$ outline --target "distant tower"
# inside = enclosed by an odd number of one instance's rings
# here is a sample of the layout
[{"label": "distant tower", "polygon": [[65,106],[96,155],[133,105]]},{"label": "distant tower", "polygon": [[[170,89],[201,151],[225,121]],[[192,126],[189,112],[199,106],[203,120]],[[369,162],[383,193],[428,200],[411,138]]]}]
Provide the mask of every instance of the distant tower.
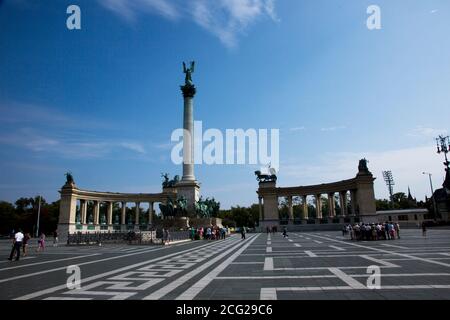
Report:
[{"label": "distant tower", "polygon": [[183,171],[182,180],[177,185],[178,197],[185,197],[187,200],[188,211],[193,213],[195,203],[199,200],[200,188],[200,184],[196,181],[194,173],[194,97],[196,93],[196,88],[192,80],[192,73],[194,73],[195,61],[191,62],[189,69],[183,61],[183,71],[185,74],[185,84],[181,88],[184,99],[184,110],[183,127],[184,131],[183,138]]}]

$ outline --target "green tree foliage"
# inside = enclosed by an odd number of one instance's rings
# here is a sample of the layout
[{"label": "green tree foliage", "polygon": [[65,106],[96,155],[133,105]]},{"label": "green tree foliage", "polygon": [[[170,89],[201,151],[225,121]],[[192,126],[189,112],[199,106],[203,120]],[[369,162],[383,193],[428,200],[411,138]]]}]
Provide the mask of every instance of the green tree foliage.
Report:
[{"label": "green tree foliage", "polygon": [[393,203],[386,199],[377,199],[376,202],[376,208],[378,211],[389,210],[414,209],[420,207],[424,207],[424,203],[419,202],[418,204],[415,200],[408,199],[408,197],[405,193],[401,192],[400,192],[393,194]]},{"label": "green tree foliage", "polygon": [[[0,202],[0,234],[9,234],[13,229],[16,230],[20,228],[25,232],[29,232],[30,234],[34,234],[36,230],[39,204],[39,197],[37,196],[33,198],[29,198],[21,197],[15,201],[14,205],[4,201]],[[47,203],[44,198],[41,198],[40,219],[40,231],[48,234],[56,230],[59,216],[59,200],[50,204]]]},{"label": "green tree foliage", "polygon": [[232,207],[228,210],[220,210],[218,217],[222,219],[222,223],[225,225],[231,226],[242,227],[243,226],[253,228],[258,225],[259,217],[259,204],[254,204],[249,207],[242,207],[238,206],[236,207]]}]

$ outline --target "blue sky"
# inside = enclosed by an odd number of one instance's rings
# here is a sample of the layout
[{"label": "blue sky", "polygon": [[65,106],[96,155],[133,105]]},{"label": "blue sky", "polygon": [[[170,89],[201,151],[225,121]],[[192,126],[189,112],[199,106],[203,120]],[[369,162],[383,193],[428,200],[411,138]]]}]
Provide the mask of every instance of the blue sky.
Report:
[{"label": "blue sky", "polygon": [[[172,165],[170,136],[173,130],[182,126],[182,96],[178,86],[184,81],[180,62],[195,59],[197,63],[194,79],[198,89],[195,101],[195,118],[202,121],[205,129],[280,128],[280,161],[279,186],[315,184],[350,178],[356,174],[359,159],[366,157],[376,178],[375,189],[377,198],[387,197],[387,190],[381,176],[381,170],[392,170],[396,182],[395,191],[406,191],[408,186],[419,199],[430,193],[428,179],[421,172],[432,172],[435,188],[443,183],[443,158],[435,153],[434,137],[449,132],[450,105],[450,3],[446,0],[408,0],[386,1],[345,0],[209,0],[107,0],[59,1],[2,0],[0,6],[0,200],[13,201],[19,197],[41,194],[50,201],[56,200],[67,170],[72,171],[77,185],[85,189],[121,192],[160,192],[161,172],[181,175],[181,166]],[[226,208],[232,205],[248,205],[256,201],[255,165],[196,165],[196,175],[202,184],[202,195],[215,197]],[[367,6],[375,4],[381,8],[382,30],[369,31],[366,26]],[[66,8],[74,3],[81,8],[81,30],[68,30]]]}]

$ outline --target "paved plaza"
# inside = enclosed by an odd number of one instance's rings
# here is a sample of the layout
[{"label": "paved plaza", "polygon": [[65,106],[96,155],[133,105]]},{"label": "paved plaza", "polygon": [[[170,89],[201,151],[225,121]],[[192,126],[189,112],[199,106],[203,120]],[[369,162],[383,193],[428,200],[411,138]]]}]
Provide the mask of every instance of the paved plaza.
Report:
[{"label": "paved plaza", "polygon": [[[355,242],[343,237],[341,232],[289,233],[289,238],[283,238],[281,234],[247,234],[247,239],[243,240],[236,234],[224,240],[187,242],[165,246],[146,246],[108,245],[88,247],[47,247],[45,252],[37,253],[31,250],[29,256],[15,263],[7,260],[10,249],[10,242],[1,241],[0,254],[4,258],[0,263],[0,299],[28,299],[49,300],[132,299],[233,300],[356,299],[450,299],[450,230],[429,230],[426,238],[422,237],[421,230],[401,230],[401,240],[369,242]],[[69,290],[66,285],[69,275],[66,268],[71,265],[78,265],[81,270],[81,289]],[[369,266],[378,266],[381,271],[381,289],[370,289],[366,286]]]}]

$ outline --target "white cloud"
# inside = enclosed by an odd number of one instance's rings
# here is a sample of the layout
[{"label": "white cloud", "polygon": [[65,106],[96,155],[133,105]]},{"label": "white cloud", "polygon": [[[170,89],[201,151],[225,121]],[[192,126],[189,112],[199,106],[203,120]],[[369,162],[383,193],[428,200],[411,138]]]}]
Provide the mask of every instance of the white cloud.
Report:
[{"label": "white cloud", "polygon": [[214,35],[219,38],[224,45],[230,48],[235,47],[237,43],[237,35],[244,33],[249,26],[261,17],[268,17],[274,21],[279,21],[275,11],[275,0],[192,0],[188,1],[184,0],[133,0],[99,0],[99,3],[114,13],[131,22],[135,21],[138,14],[143,14],[148,13],[160,15],[168,19],[173,20],[184,18],[192,21]]},{"label": "white cloud", "polygon": [[142,145],[138,143],[134,142],[123,142],[119,144],[122,147],[129,150],[134,151],[141,154],[145,154],[146,152],[146,151]]},{"label": "white cloud", "polygon": [[358,163],[360,159],[365,158],[369,160],[369,169],[377,179],[375,181],[375,193],[377,198],[388,198],[388,191],[382,176],[382,171],[387,170],[391,170],[393,174],[396,185],[394,187],[394,192],[406,192],[410,185],[412,194],[419,199],[423,199],[425,195],[430,195],[430,186],[427,177],[421,173],[425,171],[433,173],[433,183],[435,188],[440,188],[443,182],[444,176],[444,169],[440,156],[436,154],[436,149],[432,145],[413,148],[372,152],[356,152],[325,154],[318,159],[311,160],[313,164],[304,164],[300,165],[293,163],[282,163],[280,167],[279,184],[284,186],[305,185],[327,183],[352,178],[357,174]]},{"label": "white cloud", "polygon": [[334,131],[344,129],[346,129],[346,126],[336,126],[332,127],[327,127],[321,128],[321,131],[327,132],[330,131]]},{"label": "white cloud", "polygon": [[140,143],[131,141],[112,141],[96,139],[88,139],[80,137],[76,139],[69,139],[66,137],[60,137],[56,134],[50,136],[40,133],[34,129],[28,128],[21,128],[16,131],[0,136],[0,144],[6,145],[10,145],[15,147],[24,148],[33,152],[49,155],[56,155],[68,158],[75,158],[79,159],[88,158],[100,158],[111,154],[120,149],[130,150],[138,154],[146,154],[146,150]]},{"label": "white cloud", "polygon": [[438,12],[440,10],[435,9],[433,10],[431,10],[430,13],[433,14]]},{"label": "white cloud", "polygon": [[429,137],[431,138],[436,137],[443,134],[447,134],[447,130],[445,129],[438,129],[422,126],[418,126],[406,135],[413,137]]},{"label": "white cloud", "polygon": [[129,21],[135,21],[138,13],[155,13],[164,16],[164,17],[172,20],[178,18],[179,14],[177,7],[165,0],[99,0],[99,3],[116,14],[124,18]]},{"label": "white cloud", "polygon": [[299,127],[295,127],[288,129],[293,132],[299,131],[303,131],[307,129],[303,126]]}]

